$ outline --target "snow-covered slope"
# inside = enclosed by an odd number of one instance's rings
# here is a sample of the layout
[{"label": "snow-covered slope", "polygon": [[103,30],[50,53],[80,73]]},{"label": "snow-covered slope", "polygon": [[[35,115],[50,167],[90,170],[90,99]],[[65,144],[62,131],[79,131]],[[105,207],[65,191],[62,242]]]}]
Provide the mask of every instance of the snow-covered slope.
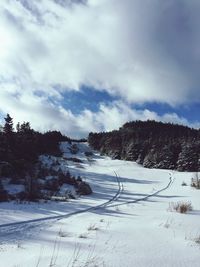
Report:
[{"label": "snow-covered slope", "polygon": [[[93,152],[89,157],[87,152],[92,152],[86,144],[77,144],[78,152],[72,155],[69,144],[65,143],[62,147],[65,159],[61,159],[62,167],[77,175],[81,175],[91,185],[94,194],[64,203],[55,203],[55,202],[31,204],[0,203],[1,224],[12,222],[41,218],[57,215],[69,214],[68,217],[57,220],[41,221],[33,223],[0,228],[0,267],[20,267],[79,266],[145,267],[172,266],[177,267],[188,266],[195,267],[199,266],[200,258],[200,192],[190,187],[192,173],[181,173],[164,170],[145,169],[135,163],[131,162],[116,160],[101,156]],[[169,211],[169,203],[178,201],[191,201],[194,210],[186,214]],[[79,163],[67,159],[73,157],[79,158],[83,163]],[[78,214],[73,212],[86,210],[88,211]],[[183,181],[189,186],[182,186]],[[96,206],[100,207],[91,209]]]}]

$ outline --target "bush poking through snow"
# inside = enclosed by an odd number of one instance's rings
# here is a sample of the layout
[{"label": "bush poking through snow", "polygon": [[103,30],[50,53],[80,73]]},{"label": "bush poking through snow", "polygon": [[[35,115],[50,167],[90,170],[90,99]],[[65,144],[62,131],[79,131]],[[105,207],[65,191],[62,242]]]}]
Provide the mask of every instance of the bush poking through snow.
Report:
[{"label": "bush poking through snow", "polygon": [[64,238],[64,237],[68,237],[71,235],[69,233],[65,232],[61,229],[60,229],[58,233],[58,236]]},{"label": "bush poking through snow", "polygon": [[95,224],[91,224],[88,228],[88,231],[95,231],[99,230],[99,229]]},{"label": "bush poking through snow", "polygon": [[183,186],[187,186],[187,183],[183,181],[181,185]]},{"label": "bush poking through snow", "polygon": [[200,189],[200,180],[199,175],[197,172],[195,175],[195,178],[192,178],[191,181],[191,186],[197,189]]},{"label": "bush poking through snow", "polygon": [[199,235],[196,239],[195,237],[195,242],[200,245],[200,237]]},{"label": "bush poking through snow", "polygon": [[85,182],[78,182],[77,189],[78,190],[76,190],[78,194],[83,195],[87,195],[92,194],[92,190],[89,184]]},{"label": "bush poking through snow", "polygon": [[88,236],[88,234],[87,233],[83,233],[78,236],[78,237],[82,239],[86,239]]},{"label": "bush poking through snow", "polygon": [[191,202],[187,201],[189,202],[178,201],[180,202],[171,202],[169,205],[169,210],[171,211],[175,211],[181,213],[187,213],[187,212],[192,210],[193,209],[192,206]]}]

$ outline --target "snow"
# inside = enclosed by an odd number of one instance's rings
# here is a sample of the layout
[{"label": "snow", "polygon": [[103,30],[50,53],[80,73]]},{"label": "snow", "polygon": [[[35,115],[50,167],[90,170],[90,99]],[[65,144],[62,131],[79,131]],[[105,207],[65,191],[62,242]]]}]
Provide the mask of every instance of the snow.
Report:
[{"label": "snow", "polygon": [[[65,202],[29,203],[20,204],[12,202],[8,203],[0,203],[0,224],[65,214],[69,214],[68,217],[57,220],[53,220],[31,224],[0,228],[0,267],[47,267],[51,266],[60,267],[70,266],[78,267],[82,266],[129,267],[172,267],[199,267],[200,257],[200,244],[196,241],[200,240],[200,190],[193,189],[190,184],[193,173],[183,173],[165,170],[146,169],[133,162],[117,160],[112,160],[108,157],[104,157],[96,153],[90,158],[85,156],[85,151],[91,151],[86,144],[77,144],[79,150],[77,154],[70,154],[70,144],[62,143],[62,149],[66,158],[73,157],[81,159],[83,164],[61,159],[62,168],[82,177],[91,185],[94,194]],[[194,209],[186,214],[169,211],[169,203],[179,201],[190,201]],[[92,209],[84,213],[69,215],[75,212],[99,205],[108,201],[117,193],[119,189],[115,173],[119,176],[122,188],[117,199],[98,209]],[[168,188],[144,200],[144,198],[155,193],[159,190],[164,188],[169,184]],[[65,184],[61,190],[69,189]],[[184,180],[187,186],[181,185]],[[47,165],[49,158],[45,158]],[[170,176],[173,181],[170,183]]]},{"label": "snow", "polygon": [[60,189],[58,193],[58,195],[67,195],[71,194],[75,197],[73,198],[77,198],[78,197],[75,189],[74,186],[67,184],[63,184]]},{"label": "snow", "polygon": [[25,189],[24,185],[19,184],[15,184],[3,183],[4,189],[10,194],[16,194],[22,192],[26,191],[25,190]]}]

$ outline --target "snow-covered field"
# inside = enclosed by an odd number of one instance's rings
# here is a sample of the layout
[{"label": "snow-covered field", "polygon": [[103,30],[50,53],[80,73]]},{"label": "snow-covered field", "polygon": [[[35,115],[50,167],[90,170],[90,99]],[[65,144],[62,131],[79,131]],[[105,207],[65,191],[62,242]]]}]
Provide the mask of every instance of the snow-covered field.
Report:
[{"label": "snow-covered field", "polygon": [[[0,225],[15,222],[67,214],[66,218],[23,224],[0,227],[0,267],[90,267],[99,266],[112,267],[162,267],[167,266],[182,267],[200,267],[200,191],[190,187],[192,173],[179,173],[175,171],[146,169],[132,162],[113,160],[107,157],[103,157],[96,154],[91,157],[85,157],[84,152],[89,150],[85,144],[79,145],[80,150],[76,156],[81,159],[84,163],[77,163],[70,161],[62,160],[62,168],[69,168],[70,172],[83,177],[91,186],[94,192],[92,195],[82,197],[78,199],[62,203],[55,202],[43,203],[19,204],[13,202],[0,204]],[[190,201],[194,209],[186,214],[169,211],[169,202]],[[66,158],[71,156],[67,145],[63,145],[63,150]],[[106,203],[98,208],[81,213],[73,214],[77,211],[82,211]],[[116,175],[121,178],[119,184]],[[186,186],[181,185],[183,181],[188,185]]]}]

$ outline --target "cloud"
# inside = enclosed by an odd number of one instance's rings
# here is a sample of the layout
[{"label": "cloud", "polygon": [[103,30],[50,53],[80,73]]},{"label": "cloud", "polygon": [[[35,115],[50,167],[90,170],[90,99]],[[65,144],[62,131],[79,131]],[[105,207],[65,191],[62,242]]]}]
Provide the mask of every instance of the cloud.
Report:
[{"label": "cloud", "polygon": [[[0,112],[10,112],[19,121],[31,121],[33,126],[42,130],[58,128],[73,135],[83,135],[92,130],[111,130],[121,126],[126,121],[136,119],[152,119],[189,124],[187,120],[179,117],[175,114],[166,114],[161,117],[154,112],[146,110],[131,109],[130,103],[160,102],[172,105],[182,104],[190,102],[200,102],[200,37],[199,18],[200,5],[199,1],[175,0],[164,1],[154,0],[123,0],[90,0],[86,1],[70,0],[43,0],[39,1],[17,0],[1,0],[0,5]],[[81,85],[91,86],[95,90],[104,90],[121,100],[108,104],[101,104],[98,111],[94,113],[87,109],[76,115],[62,107],[63,100],[63,92],[71,90],[80,90]]]},{"label": "cloud", "polygon": [[200,3],[194,0],[189,1],[171,0],[166,2],[155,0],[150,1],[130,0],[105,0],[99,1],[95,0],[83,1],[85,5],[76,3],[82,1],[32,1],[20,0],[10,1],[2,0],[0,6],[0,38],[1,42],[0,63],[1,76],[9,81],[15,79],[20,85],[21,90],[27,88],[32,91],[40,89],[47,91],[55,85],[59,85],[67,90],[79,90],[81,84],[91,85],[98,90],[105,89],[110,93],[121,97],[131,102],[147,102],[156,101],[174,104],[200,100],[200,92],[199,88],[200,82],[200,42],[199,27],[200,19],[199,15]]},{"label": "cloud", "polygon": [[88,110],[83,111],[82,114],[78,115],[76,118],[78,125],[83,127],[84,130],[84,125],[87,125],[86,129],[90,129],[90,131],[111,131],[120,127],[125,123],[129,121],[138,120],[146,121],[147,120],[154,120],[158,121],[175,123],[183,125],[187,125],[196,128],[200,127],[200,123],[196,122],[191,125],[188,120],[184,117],[180,117],[175,113],[166,113],[162,115],[159,115],[155,112],[151,111],[147,109],[141,110],[143,109],[135,109],[125,103],[121,101],[114,101],[113,103],[107,104],[102,103],[98,111],[94,113]]},{"label": "cloud", "polygon": [[101,103],[97,111],[93,112],[87,109],[78,114],[74,114],[69,110],[64,109],[62,106],[50,101],[44,96],[39,96],[28,93],[20,94],[5,93],[2,91],[0,92],[1,106],[5,113],[9,112],[14,119],[14,125],[18,122],[30,121],[33,128],[42,132],[50,129],[53,130],[60,130],[62,133],[74,138],[87,137],[89,132],[110,131],[117,129],[122,126],[125,122],[135,120],[153,120],[166,122],[170,122],[187,125],[194,127],[200,127],[199,123],[190,124],[185,118],[180,117],[175,113],[167,113],[162,116],[160,116],[155,112],[145,109],[146,110],[135,109],[122,101],[116,101],[109,103]]}]

